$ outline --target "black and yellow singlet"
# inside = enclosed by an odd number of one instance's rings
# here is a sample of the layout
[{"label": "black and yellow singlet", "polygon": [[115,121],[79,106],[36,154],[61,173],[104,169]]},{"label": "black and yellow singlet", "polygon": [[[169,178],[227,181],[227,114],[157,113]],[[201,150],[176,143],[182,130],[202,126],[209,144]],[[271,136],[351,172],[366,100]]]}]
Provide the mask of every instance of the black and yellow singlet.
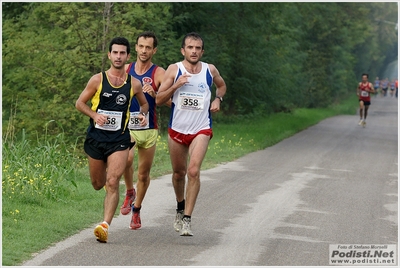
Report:
[{"label": "black and yellow singlet", "polygon": [[125,139],[130,139],[129,131],[126,131],[129,120],[129,110],[132,97],[133,99],[134,94],[131,83],[131,76],[127,75],[126,82],[119,87],[115,87],[111,85],[105,72],[102,72],[101,81],[96,93],[91,100],[92,105],[91,110],[104,114],[108,116],[108,121],[102,126],[96,125],[92,118],[90,118],[90,124],[87,131],[87,136],[92,138],[99,142],[118,142]]}]

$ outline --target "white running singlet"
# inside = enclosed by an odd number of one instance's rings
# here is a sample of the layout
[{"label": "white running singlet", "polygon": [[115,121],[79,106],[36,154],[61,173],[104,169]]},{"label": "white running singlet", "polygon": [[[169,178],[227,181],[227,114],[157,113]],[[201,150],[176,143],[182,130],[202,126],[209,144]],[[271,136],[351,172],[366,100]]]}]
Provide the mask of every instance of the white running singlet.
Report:
[{"label": "white running singlet", "polygon": [[170,118],[169,127],[175,131],[184,134],[195,134],[202,130],[212,128],[212,122],[210,110],[211,98],[211,88],[213,81],[213,79],[207,63],[201,62],[201,71],[197,74],[192,74],[187,71],[181,62],[177,62],[178,70],[174,82],[185,72],[191,75],[188,79],[189,82],[175,91],[172,97],[171,115]]}]

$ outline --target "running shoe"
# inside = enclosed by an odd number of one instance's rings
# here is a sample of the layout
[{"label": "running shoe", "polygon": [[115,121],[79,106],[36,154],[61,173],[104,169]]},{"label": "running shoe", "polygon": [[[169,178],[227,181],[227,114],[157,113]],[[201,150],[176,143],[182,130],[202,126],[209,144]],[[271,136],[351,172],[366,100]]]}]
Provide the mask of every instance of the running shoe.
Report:
[{"label": "running shoe", "polygon": [[182,210],[177,210],[176,219],[175,217],[174,227],[175,231],[179,232],[182,228],[182,221],[184,213],[184,211]]},{"label": "running shoe", "polygon": [[94,234],[96,237],[98,242],[105,243],[107,242],[108,234],[108,226],[104,223],[100,223],[102,224],[97,225],[94,230]]},{"label": "running shoe", "polygon": [[141,223],[140,212],[134,212],[133,211],[131,220],[130,225],[130,229],[134,230],[137,229],[141,228]]},{"label": "running shoe", "polygon": [[363,121],[362,125],[365,129],[366,125],[366,121]]},{"label": "running shoe", "polygon": [[358,124],[359,125],[361,126],[363,124],[363,120],[361,118]]},{"label": "running shoe", "polygon": [[183,236],[193,236],[193,234],[191,230],[191,219],[186,217],[182,219],[182,227],[180,235]]},{"label": "running shoe", "polygon": [[133,189],[133,195],[126,195],[124,200],[123,204],[120,209],[120,213],[123,215],[126,215],[130,213],[132,205],[135,200],[136,196],[136,192],[134,188]]}]

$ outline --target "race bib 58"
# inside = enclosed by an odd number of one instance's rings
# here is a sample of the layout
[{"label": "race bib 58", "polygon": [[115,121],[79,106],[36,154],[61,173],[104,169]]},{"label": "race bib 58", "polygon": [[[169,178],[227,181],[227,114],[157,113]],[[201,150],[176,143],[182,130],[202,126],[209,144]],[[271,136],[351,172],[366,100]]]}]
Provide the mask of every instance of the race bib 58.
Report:
[{"label": "race bib 58", "polygon": [[144,126],[140,126],[140,122],[139,117],[140,112],[138,111],[136,112],[131,112],[130,114],[130,118],[128,126],[128,128],[133,130],[144,129],[148,129],[149,127],[149,113],[147,113],[146,118],[147,124]]},{"label": "race bib 58", "polygon": [[122,115],[124,113],[115,111],[110,111],[98,109],[97,113],[107,115],[107,119],[106,123],[101,126],[97,124],[95,124],[95,128],[111,131],[116,131],[120,129],[121,129]]}]

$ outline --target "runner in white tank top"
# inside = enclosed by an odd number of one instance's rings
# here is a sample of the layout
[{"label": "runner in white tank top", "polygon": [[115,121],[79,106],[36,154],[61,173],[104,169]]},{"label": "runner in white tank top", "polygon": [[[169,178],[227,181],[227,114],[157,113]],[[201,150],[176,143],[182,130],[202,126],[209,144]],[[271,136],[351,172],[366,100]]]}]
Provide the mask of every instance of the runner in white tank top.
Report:
[{"label": "runner in white tank top", "polygon": [[[173,173],[172,179],[177,205],[174,228],[182,236],[192,236],[191,225],[191,217],[200,188],[200,168],[208,147],[209,142],[212,137],[212,126],[211,113],[218,112],[226,90],[226,85],[215,66],[200,61],[204,51],[203,39],[196,33],[189,33],[183,38],[181,52],[184,57],[184,61],[169,65],[156,97],[156,104],[161,105],[172,99],[171,114],[168,132],[169,132],[168,143]],[[216,85],[215,99],[211,99],[212,84]]]},{"label": "runner in white tank top", "polygon": [[[212,125],[212,121],[209,109],[210,108],[211,92],[211,88],[213,81],[208,65],[208,64],[201,62],[201,71],[197,74],[193,74],[188,78],[188,82],[173,93],[172,99],[171,114],[169,127],[178,132],[184,134],[195,134],[204,129],[210,129]],[[175,81],[183,74],[188,72],[183,65],[182,62],[177,62],[178,70],[176,76]]]}]

